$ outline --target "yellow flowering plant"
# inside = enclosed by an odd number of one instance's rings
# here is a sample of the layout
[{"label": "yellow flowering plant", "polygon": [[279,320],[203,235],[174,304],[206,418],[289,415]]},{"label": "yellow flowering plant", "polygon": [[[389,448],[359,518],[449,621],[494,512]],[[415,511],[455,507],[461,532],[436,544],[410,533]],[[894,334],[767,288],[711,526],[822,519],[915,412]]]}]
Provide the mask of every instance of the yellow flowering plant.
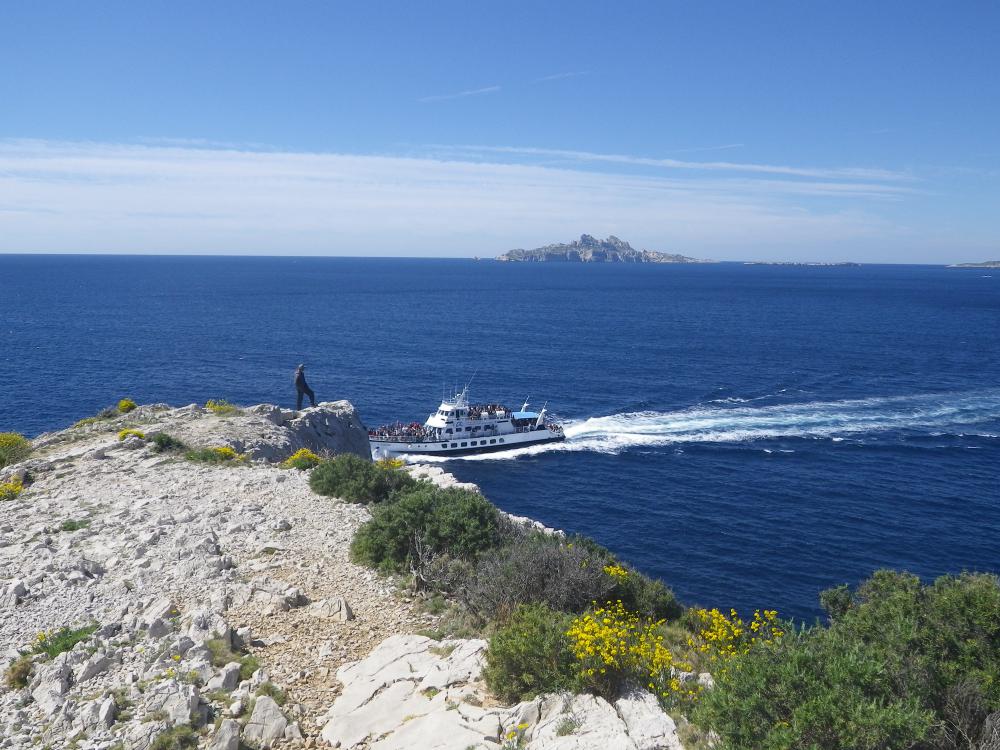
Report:
[{"label": "yellow flowering plant", "polygon": [[676,676],[676,670],[690,671],[690,665],[675,660],[675,656],[665,644],[661,630],[665,621],[645,618],[627,610],[620,600],[597,607],[575,619],[566,632],[582,683],[599,695],[614,697],[624,685],[631,683],[644,685],[664,703],[683,697],[684,686]]},{"label": "yellow flowering plant", "polygon": [[756,610],[748,623],[741,619],[736,610],[732,608],[728,615],[715,608],[690,610],[697,627],[696,632],[688,638],[687,645],[700,659],[705,660],[708,671],[725,675],[727,663],[736,656],[745,655],[755,647],[772,645],[780,641],[785,632],[776,610]]},{"label": "yellow flowering plant", "polygon": [[293,468],[301,470],[308,470],[318,465],[321,461],[319,456],[307,448],[302,448],[297,451],[280,465],[284,468]]},{"label": "yellow flowering plant", "polygon": [[134,436],[143,439],[146,437],[144,433],[138,430],[134,429],[126,428],[119,431],[118,436],[118,441],[124,441],[129,437]]},{"label": "yellow flowering plant", "polygon": [[24,487],[20,479],[15,478],[8,482],[4,483],[0,483],[0,501],[8,501],[16,499],[24,489]]},{"label": "yellow flowering plant", "polygon": [[137,408],[136,402],[130,398],[123,398],[118,402],[117,407],[118,413],[125,414],[130,412]]},{"label": "yellow flowering plant", "polygon": [[629,573],[627,569],[621,565],[616,563],[610,563],[612,564],[605,565],[603,569],[606,574],[615,581],[623,581],[627,579],[629,575]]}]

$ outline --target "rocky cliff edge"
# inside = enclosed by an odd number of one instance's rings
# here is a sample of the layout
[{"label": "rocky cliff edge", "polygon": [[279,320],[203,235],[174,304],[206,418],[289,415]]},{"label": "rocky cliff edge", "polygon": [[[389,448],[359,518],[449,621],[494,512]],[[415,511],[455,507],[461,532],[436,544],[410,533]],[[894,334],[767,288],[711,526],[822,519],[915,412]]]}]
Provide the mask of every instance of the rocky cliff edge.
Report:
[{"label": "rocky cliff edge", "polygon": [[[0,482],[24,477],[27,488],[14,499],[0,503],[0,667],[13,681],[0,692],[0,745],[4,748],[73,747],[79,750],[153,750],[190,747],[231,750],[243,747],[436,748],[618,748],[632,750],[680,747],[673,723],[644,692],[612,704],[590,696],[546,696],[515,706],[498,706],[480,681],[486,643],[476,639],[439,642],[412,633],[438,627],[438,616],[419,609],[408,592],[348,559],[348,547],[357,528],[371,516],[364,507],[313,494],[306,473],[272,464],[304,446],[318,452],[367,452],[367,432],[349,402],[335,402],[293,413],[266,405],[221,415],[199,407],[143,406],[123,416],[38,437],[31,459],[0,471]],[[160,432],[202,447],[227,445],[255,460],[206,465],[156,451],[149,437]],[[435,466],[412,469],[427,480],[447,486],[456,480]],[[118,431],[127,427],[146,434],[118,440]]]}]

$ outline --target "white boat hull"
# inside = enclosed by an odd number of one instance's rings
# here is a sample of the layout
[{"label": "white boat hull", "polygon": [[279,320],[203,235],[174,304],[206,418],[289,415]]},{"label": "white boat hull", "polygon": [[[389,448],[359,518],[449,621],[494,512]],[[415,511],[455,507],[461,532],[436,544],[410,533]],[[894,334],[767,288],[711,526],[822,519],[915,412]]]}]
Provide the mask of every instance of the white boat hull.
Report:
[{"label": "white boat hull", "polygon": [[483,437],[468,438],[464,437],[460,440],[423,441],[409,442],[387,439],[370,438],[373,458],[377,459],[403,455],[439,455],[446,456],[465,455],[515,449],[533,445],[564,441],[565,437],[562,433],[547,429],[536,430]]}]

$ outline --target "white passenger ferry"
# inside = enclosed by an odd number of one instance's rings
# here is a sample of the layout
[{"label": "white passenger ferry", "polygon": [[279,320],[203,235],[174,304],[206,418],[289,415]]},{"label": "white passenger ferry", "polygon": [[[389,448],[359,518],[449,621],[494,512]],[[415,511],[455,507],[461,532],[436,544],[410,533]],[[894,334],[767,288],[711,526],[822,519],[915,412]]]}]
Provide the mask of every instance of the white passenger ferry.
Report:
[{"label": "white passenger ferry", "polygon": [[518,412],[499,404],[468,404],[467,387],[452,398],[443,400],[435,413],[431,414],[423,425],[398,423],[368,430],[373,457],[377,459],[407,454],[438,455],[460,455],[505,450],[537,444],[561,441],[565,439],[563,428],[547,419],[545,407],[537,412],[528,410],[527,401]]}]

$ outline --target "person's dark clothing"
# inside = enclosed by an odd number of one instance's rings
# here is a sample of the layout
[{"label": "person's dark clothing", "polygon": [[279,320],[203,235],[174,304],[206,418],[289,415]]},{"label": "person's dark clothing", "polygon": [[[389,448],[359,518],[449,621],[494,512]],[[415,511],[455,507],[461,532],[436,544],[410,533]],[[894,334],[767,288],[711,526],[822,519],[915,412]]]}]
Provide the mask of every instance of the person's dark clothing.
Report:
[{"label": "person's dark clothing", "polygon": [[295,371],[294,382],[297,392],[297,401],[296,410],[301,410],[303,398],[304,394],[308,396],[312,406],[316,405],[314,392],[307,384],[303,369],[298,369]]}]

